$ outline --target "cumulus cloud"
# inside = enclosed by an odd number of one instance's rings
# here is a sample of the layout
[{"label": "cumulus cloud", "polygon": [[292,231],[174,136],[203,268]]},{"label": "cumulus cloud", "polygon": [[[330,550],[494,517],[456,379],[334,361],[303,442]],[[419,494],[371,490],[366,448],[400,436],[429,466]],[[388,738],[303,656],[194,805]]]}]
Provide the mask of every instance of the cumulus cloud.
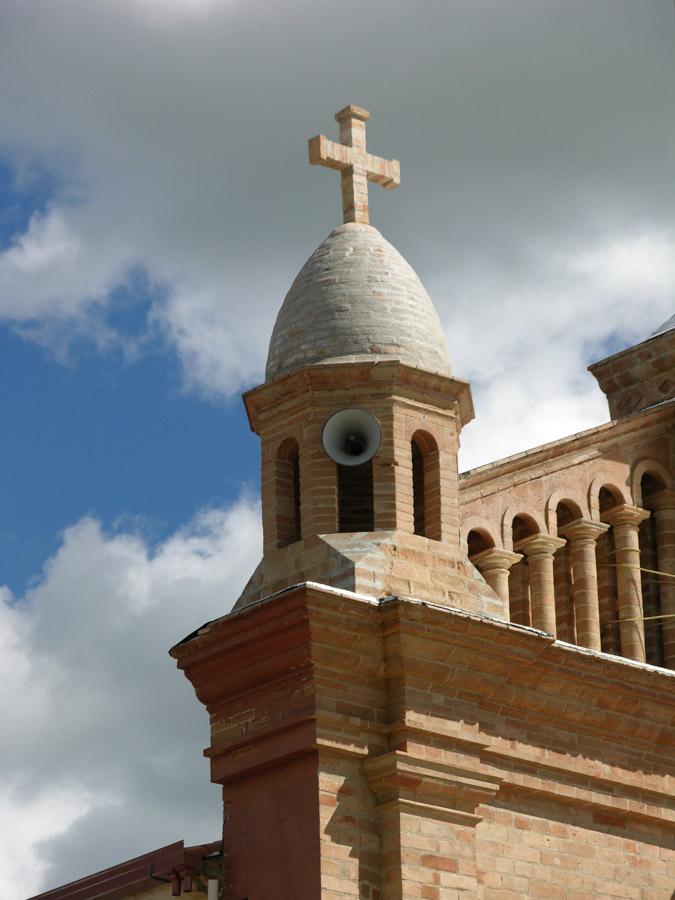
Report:
[{"label": "cumulus cloud", "polygon": [[[383,198],[372,188],[374,220],[428,282],[446,327],[457,371],[496,391],[474,429],[484,447],[503,431],[503,417],[490,418],[508,368],[515,418],[523,419],[535,360],[521,332],[582,370],[598,341],[640,338],[655,327],[654,314],[675,286],[672,270],[656,261],[658,284],[649,275],[655,240],[672,245],[672,207],[664,186],[672,176],[671,3],[658,0],[638,10],[632,0],[559,0],[546,4],[428,0],[421,15],[416,4],[346,1],[340,12],[303,0],[247,4],[224,0],[22,2],[7,0],[0,37],[0,150],[21,171],[34,164],[52,172],[56,186],[51,202],[0,255],[0,316],[47,346],[87,333],[103,352],[120,341],[107,317],[117,288],[139,267],[160,291],[147,299],[147,327],[156,330],[179,355],[188,388],[210,397],[226,397],[260,377],[274,316],[296,271],[338,219],[338,184],[334,174],[306,167],[306,136],[332,128],[332,111],[353,100],[373,108],[368,140],[373,150],[403,160],[403,187]],[[559,426],[579,428],[598,415],[602,405],[586,385],[578,416],[573,411],[580,385],[551,366],[557,378],[550,399],[569,408]],[[608,299],[612,292],[633,297],[633,318],[617,317]],[[586,329],[590,318],[604,322],[604,336]],[[467,434],[466,460],[477,461]]]},{"label": "cumulus cloud", "polygon": [[2,773],[0,836],[4,899],[16,900],[181,838],[197,842],[219,838],[219,791],[209,784],[208,766],[200,754],[208,742],[208,719],[187,681],[167,654],[168,648],[204,622],[228,611],[259,559],[259,506],[245,497],[231,508],[206,510],[154,549],[138,533],[105,534],[96,520],[87,517],[65,531],[59,551],[46,563],[41,579],[23,598],[13,598],[5,588],[0,599],[0,700],[3,710],[3,740],[0,747]]},{"label": "cumulus cloud", "polygon": [[[303,0],[244,2],[237,0],[3,0],[0,33],[0,155],[16,173],[15,191],[30,194],[33,173],[49,173],[50,193],[0,249],[0,321],[56,353],[83,336],[101,350],[142,345],[148,333],[159,334],[181,362],[186,388],[208,398],[225,398],[262,376],[267,339],[285,292],[308,255],[339,220],[339,189],[336,174],[307,167],[305,138],[320,131],[336,136],[332,113],[350,101],[370,107],[369,148],[402,161],[403,186],[393,193],[371,190],[372,220],[418,270],[442,316],[455,373],[472,381],[478,417],[463,434],[462,460],[465,468],[593,425],[607,417],[605,402],[585,369],[588,362],[645,336],[672,313],[675,290],[671,184],[674,153],[671,0],[551,0],[544,5],[530,0],[424,0],[344,0],[339,7]],[[218,799],[199,751],[206,741],[206,718],[165,648],[203,621],[226,610],[257,561],[258,527],[254,505],[244,500],[232,509],[210,511],[155,549],[134,533],[104,534],[96,520],[85,519],[69,529],[38,583],[21,599],[4,592],[0,604],[0,665],[5,735],[1,747],[3,888],[18,898],[179,837],[211,840],[218,825]],[[141,272],[144,320],[136,333],[120,335],[113,316],[120,289],[133,287]]]},{"label": "cumulus cloud", "polygon": [[675,280],[675,241],[669,232],[653,233],[639,231],[617,240],[560,251],[535,247],[527,255],[523,271],[497,285],[493,273],[458,270],[449,286],[444,273],[435,286],[440,293],[452,289],[458,301],[443,311],[455,370],[472,382],[477,418],[463,434],[461,459],[466,469],[589,428],[608,419],[607,401],[586,369],[588,363],[643,339],[673,312]]}]

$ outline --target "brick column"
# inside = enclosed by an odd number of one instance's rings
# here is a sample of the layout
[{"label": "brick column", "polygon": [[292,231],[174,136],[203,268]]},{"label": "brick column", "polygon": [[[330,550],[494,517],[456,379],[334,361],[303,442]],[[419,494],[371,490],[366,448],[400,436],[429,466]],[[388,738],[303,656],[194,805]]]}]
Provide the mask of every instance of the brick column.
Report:
[{"label": "brick column", "polygon": [[523,558],[522,554],[492,547],[471,556],[470,560],[479,570],[488,584],[505,603],[509,604],[509,569]]},{"label": "brick column", "polygon": [[645,662],[645,647],[638,530],[640,523],[650,516],[650,511],[626,504],[622,504],[605,512],[602,517],[612,527],[614,538],[617,573],[617,603],[620,622],[621,647],[622,655],[640,662]]},{"label": "brick column", "polygon": [[576,642],[581,646],[600,651],[601,643],[598,591],[598,580],[596,560],[596,539],[609,529],[607,524],[595,522],[581,518],[574,521],[560,529],[560,533],[567,538],[569,544],[573,576],[572,593],[575,613],[576,635]]},{"label": "brick column", "polygon": [[659,578],[659,591],[661,615],[673,617],[661,619],[665,667],[675,668],[675,577],[667,577],[675,575],[675,490],[664,490],[649,497],[647,502],[654,513],[656,525],[656,536],[658,568],[662,574]]},{"label": "brick column", "polygon": [[556,636],[556,620],[554,582],[553,557],[556,550],[564,546],[566,542],[564,539],[542,534],[536,534],[520,540],[513,549],[526,555],[528,562],[532,626]]}]

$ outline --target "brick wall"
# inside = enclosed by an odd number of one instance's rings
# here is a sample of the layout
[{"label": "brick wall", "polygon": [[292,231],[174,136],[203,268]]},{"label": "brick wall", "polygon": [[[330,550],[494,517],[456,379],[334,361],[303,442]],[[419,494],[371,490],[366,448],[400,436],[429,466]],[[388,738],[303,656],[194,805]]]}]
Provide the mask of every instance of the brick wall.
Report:
[{"label": "brick wall", "polygon": [[[172,651],[211,714],[212,779],[223,785],[228,824],[236,807],[244,828],[225,830],[225,854],[232,873],[254,867],[253,882],[235,881],[225,899],[380,900],[541,897],[574,900],[597,897],[670,900],[675,886],[675,808],[672,773],[675,726],[674,675],[667,671],[568,646],[538,631],[407,599],[370,600],[336,589],[300,586],[217,621]],[[296,887],[298,865],[320,876],[320,887]],[[244,883],[265,887],[240,895]],[[293,850],[286,852],[289,832],[295,834]]]}]

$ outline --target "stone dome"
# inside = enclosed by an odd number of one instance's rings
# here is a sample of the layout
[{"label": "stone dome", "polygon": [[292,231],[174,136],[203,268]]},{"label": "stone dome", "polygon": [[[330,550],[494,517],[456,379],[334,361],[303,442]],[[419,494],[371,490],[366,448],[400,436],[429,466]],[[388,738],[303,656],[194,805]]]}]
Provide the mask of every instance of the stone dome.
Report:
[{"label": "stone dome", "polygon": [[432,303],[418,276],[393,246],[385,240],[377,229],[366,224],[348,223],[335,229],[314,252],[295,279],[279,312],[270,342],[265,379],[270,380],[309,364],[394,359],[423,370],[450,375],[450,365],[441,325]]}]

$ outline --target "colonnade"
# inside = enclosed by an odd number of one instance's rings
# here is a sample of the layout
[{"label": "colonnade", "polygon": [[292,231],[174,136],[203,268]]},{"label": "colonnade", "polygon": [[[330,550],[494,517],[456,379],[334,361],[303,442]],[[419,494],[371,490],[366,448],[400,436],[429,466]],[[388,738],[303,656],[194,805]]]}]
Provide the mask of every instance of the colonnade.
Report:
[{"label": "colonnade", "polygon": [[615,605],[619,628],[621,655],[642,662],[646,660],[639,531],[641,523],[653,515],[655,521],[657,566],[659,591],[661,632],[663,641],[663,660],[666,667],[675,668],[675,576],[675,505],[675,490],[666,489],[650,495],[645,501],[646,509],[622,502],[603,512],[599,522],[579,517],[559,528],[556,536],[540,533],[531,534],[515,542],[512,551],[490,546],[470,558],[498,596],[506,602],[510,602],[509,574],[512,567],[523,559],[527,561],[530,617],[529,625],[556,636],[556,597],[554,577],[554,559],[556,552],[565,546],[569,549],[572,597],[576,644],[596,651],[603,650],[596,545],[599,536],[609,532],[613,538],[616,592]]}]

